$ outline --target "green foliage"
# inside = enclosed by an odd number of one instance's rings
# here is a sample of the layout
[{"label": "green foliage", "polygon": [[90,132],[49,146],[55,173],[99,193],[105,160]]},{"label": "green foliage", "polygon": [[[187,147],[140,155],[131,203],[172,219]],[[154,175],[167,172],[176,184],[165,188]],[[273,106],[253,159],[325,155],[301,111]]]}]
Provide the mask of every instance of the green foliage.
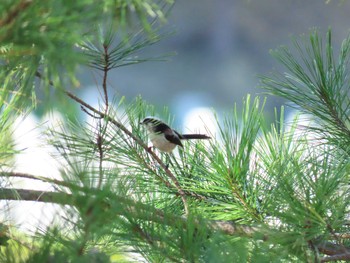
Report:
[{"label": "green foliage", "polygon": [[165,34],[158,34],[154,31],[152,35],[146,35],[144,30],[125,36],[120,37],[117,36],[112,26],[108,28],[98,28],[95,41],[86,41],[81,46],[85,56],[88,58],[90,67],[102,71],[105,69],[109,70],[124,66],[136,64],[153,60],[162,60],[163,57],[155,58],[148,57],[146,58],[141,58],[137,55],[140,51],[158,42],[166,36]]},{"label": "green foliage", "polygon": [[228,114],[224,118],[222,122],[217,118],[218,135],[212,135],[217,137],[212,139],[206,146],[200,142],[185,148],[181,155],[183,159],[181,164],[177,163],[178,177],[180,182],[184,189],[201,195],[205,198],[199,204],[195,203],[194,208],[201,214],[207,214],[207,218],[218,220],[231,220],[244,223],[251,222],[258,222],[262,219],[258,207],[258,196],[256,196],[256,188],[254,175],[255,171],[251,169],[251,165],[254,160],[253,144],[257,138],[261,123],[263,106],[259,98],[256,98],[252,103],[249,95],[243,102],[244,108],[240,116],[236,107]]},{"label": "green foliage", "polygon": [[350,151],[350,116],[349,81],[348,74],[350,47],[350,37],[346,38],[343,42],[337,60],[335,57],[332,45],[331,31],[328,31],[325,47],[317,32],[310,33],[309,43],[294,40],[294,45],[296,49],[298,57],[294,55],[287,47],[283,47],[271,53],[289,70],[283,74],[275,74],[273,78],[267,77],[263,78],[263,87],[273,94],[287,99],[297,105],[304,113],[309,114],[314,118],[315,122],[311,128],[322,136],[320,139],[324,139],[349,155]]},{"label": "green foliage", "polygon": [[[167,6],[172,4],[172,0],[156,1],[147,0],[117,1],[112,0],[98,1],[85,0],[81,1],[61,1],[53,0],[43,1],[7,0],[0,3],[0,42],[0,78],[1,82],[0,97],[0,105],[5,103],[11,106],[12,110],[23,110],[28,106],[35,106],[38,88],[43,89],[45,94],[44,98],[51,96],[53,91],[49,84],[54,84],[55,88],[60,88],[72,85],[75,86],[79,85],[75,77],[77,66],[86,63],[86,56],[76,48],[85,41],[93,41],[97,38],[92,25],[101,25],[112,22],[113,27],[125,32],[130,28],[131,21],[135,21],[135,27],[139,27],[138,24],[148,32],[150,36],[154,35],[151,25],[157,20],[166,20],[163,11]],[[41,75],[41,84],[35,81],[38,71]],[[62,91],[53,94],[57,98],[62,98]]]}]

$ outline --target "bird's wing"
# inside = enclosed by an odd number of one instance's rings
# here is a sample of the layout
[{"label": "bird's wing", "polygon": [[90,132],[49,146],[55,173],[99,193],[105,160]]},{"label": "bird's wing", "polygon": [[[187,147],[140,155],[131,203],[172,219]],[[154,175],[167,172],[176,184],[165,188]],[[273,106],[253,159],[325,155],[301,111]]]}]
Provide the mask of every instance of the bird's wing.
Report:
[{"label": "bird's wing", "polygon": [[180,136],[176,131],[174,131],[170,128],[165,130],[164,129],[164,134],[166,139],[172,143],[180,146],[183,147],[182,143],[181,142],[180,138],[181,134]]}]

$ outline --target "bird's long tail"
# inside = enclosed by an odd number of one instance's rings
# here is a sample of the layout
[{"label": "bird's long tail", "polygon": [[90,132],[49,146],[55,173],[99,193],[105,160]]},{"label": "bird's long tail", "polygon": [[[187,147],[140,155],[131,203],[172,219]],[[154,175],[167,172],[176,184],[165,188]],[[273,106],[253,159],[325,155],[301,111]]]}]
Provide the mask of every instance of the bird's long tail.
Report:
[{"label": "bird's long tail", "polygon": [[208,136],[203,134],[182,134],[181,137],[181,139],[187,139],[185,140],[192,139],[208,139],[212,138]]}]

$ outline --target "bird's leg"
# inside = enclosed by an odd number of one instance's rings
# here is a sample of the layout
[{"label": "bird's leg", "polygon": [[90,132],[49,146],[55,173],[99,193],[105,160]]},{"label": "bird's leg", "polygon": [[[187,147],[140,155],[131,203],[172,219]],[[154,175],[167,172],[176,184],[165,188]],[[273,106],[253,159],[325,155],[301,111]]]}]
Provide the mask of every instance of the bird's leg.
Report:
[{"label": "bird's leg", "polygon": [[171,161],[170,158],[169,154],[166,154],[166,163],[165,163],[167,171],[169,169],[169,165]]},{"label": "bird's leg", "polygon": [[[156,147],[152,145],[147,147],[147,152],[151,154],[155,154],[154,153],[156,149]],[[159,164],[158,166],[154,160],[152,163],[152,167],[153,166],[158,169],[159,169]]]},{"label": "bird's leg", "polygon": [[[165,169],[169,169],[169,164],[171,164],[171,162],[169,154],[166,154],[165,167]],[[149,146],[147,149],[148,152],[155,152],[153,151],[157,148],[156,147],[152,145],[153,146]],[[170,154],[172,154],[171,152]]]},{"label": "bird's leg", "polygon": [[149,146],[147,149],[148,152],[152,152],[153,150],[152,151],[153,147],[155,150],[155,147],[153,146]]},{"label": "bird's leg", "polygon": [[171,159],[171,156],[174,156],[173,153],[168,153],[166,156],[166,164],[165,162],[166,166],[166,169],[168,169],[170,164],[174,167],[174,165]]}]

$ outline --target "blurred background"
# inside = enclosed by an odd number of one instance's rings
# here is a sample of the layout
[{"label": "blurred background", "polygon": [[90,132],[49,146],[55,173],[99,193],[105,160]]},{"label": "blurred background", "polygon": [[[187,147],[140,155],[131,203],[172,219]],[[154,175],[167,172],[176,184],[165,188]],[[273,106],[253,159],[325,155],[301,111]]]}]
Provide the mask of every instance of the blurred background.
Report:
[{"label": "blurred background", "polygon": [[[247,93],[254,95],[262,95],[264,91],[258,87],[258,75],[267,74],[273,70],[284,71],[269,53],[269,49],[274,49],[281,45],[291,45],[291,37],[309,33],[309,29],[318,28],[324,37],[328,28],[332,28],[335,51],[339,48],[342,40],[348,35],[350,23],[350,1],[332,0],[221,0],[217,1],[205,0],[177,0],[169,15],[164,31],[175,31],[175,34],[163,40],[154,46],[145,50],[145,56],[157,56],[171,52],[177,52],[165,62],[152,62],[116,69],[110,75],[109,83],[111,87],[110,94],[119,96],[124,95],[130,100],[140,94],[143,98],[161,109],[165,106],[169,106],[171,112],[179,123],[184,119],[187,112],[199,107],[206,107],[213,108],[218,112],[225,111],[233,106],[234,101],[240,103]],[[96,89],[96,79],[88,72],[82,75],[81,84]],[[268,111],[284,102],[278,98],[269,96],[266,107]],[[96,96],[89,94],[91,99]]]}]

